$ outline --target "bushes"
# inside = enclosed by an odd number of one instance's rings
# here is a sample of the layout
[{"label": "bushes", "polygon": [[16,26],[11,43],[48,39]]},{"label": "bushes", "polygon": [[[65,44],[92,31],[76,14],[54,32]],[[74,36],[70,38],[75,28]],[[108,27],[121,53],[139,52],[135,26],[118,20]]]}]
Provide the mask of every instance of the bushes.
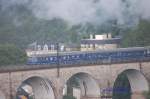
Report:
[{"label": "bushes", "polygon": [[150,91],[146,92],[147,91],[143,92],[143,94],[145,97],[145,99],[150,99]]},{"label": "bushes", "polygon": [[137,27],[130,30],[126,33],[123,35],[122,45],[121,43],[122,47],[132,47],[136,46],[140,47],[143,46],[149,46],[150,44],[150,38],[149,40],[150,36],[150,22],[149,21],[141,20]]},{"label": "bushes", "polygon": [[0,65],[10,65],[15,64],[13,65],[18,64],[24,64],[26,61],[26,55],[25,51],[21,50],[21,49],[14,45],[8,44],[4,44],[6,45],[0,45]]}]

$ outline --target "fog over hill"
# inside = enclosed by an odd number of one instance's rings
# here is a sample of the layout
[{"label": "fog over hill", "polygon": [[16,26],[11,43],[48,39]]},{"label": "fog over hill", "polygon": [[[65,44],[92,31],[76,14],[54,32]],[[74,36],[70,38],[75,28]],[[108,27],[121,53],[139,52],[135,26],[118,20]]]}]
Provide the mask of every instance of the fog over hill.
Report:
[{"label": "fog over hill", "polygon": [[40,42],[48,41],[51,42],[62,42],[72,44],[80,44],[80,40],[83,38],[89,38],[89,34],[98,34],[111,32],[114,36],[118,35],[122,36],[122,40],[121,47],[145,46],[150,46],[150,12],[149,14],[150,8],[150,0],[0,0],[0,59],[0,65],[9,64],[25,63],[25,52],[21,50],[27,49],[27,45],[37,41]]},{"label": "fog over hill", "polygon": [[46,19],[51,20],[55,18],[60,18],[65,20],[71,23],[72,24],[80,24],[91,23],[95,25],[104,23],[105,22],[111,20],[117,20],[117,23],[120,24],[136,24],[140,18],[149,20],[150,16],[149,10],[150,12],[150,6],[149,8],[150,1],[148,0],[1,0],[1,5],[3,10],[7,9],[8,8],[13,5],[25,5],[28,9],[32,11],[32,12],[36,17]]},{"label": "fog over hill", "polygon": [[5,43],[13,43],[24,47],[28,44],[33,42],[37,40],[40,41],[49,40],[51,41],[72,43],[75,42],[79,43],[80,39],[84,37],[88,37],[91,33],[95,34],[99,34],[105,32],[111,32],[115,35],[125,33],[131,29],[135,29],[139,23],[143,20],[150,21],[150,12],[149,14],[150,9],[149,4],[150,6],[150,0],[0,0],[0,43],[4,44]]}]

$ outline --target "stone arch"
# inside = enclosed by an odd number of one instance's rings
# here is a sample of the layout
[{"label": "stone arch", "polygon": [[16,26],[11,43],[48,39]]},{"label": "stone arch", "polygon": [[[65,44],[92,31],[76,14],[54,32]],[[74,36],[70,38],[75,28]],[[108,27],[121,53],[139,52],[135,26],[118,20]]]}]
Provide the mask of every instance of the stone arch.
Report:
[{"label": "stone arch", "polygon": [[[131,93],[131,97],[129,98],[134,99],[144,99],[143,94],[144,93],[142,92],[149,91],[149,85],[147,80],[143,73],[136,69],[127,69],[123,71],[118,75],[118,76],[115,81],[113,87],[115,90],[116,92],[116,89],[115,87],[120,75],[124,75],[128,80]],[[128,90],[124,90],[122,87],[120,90],[117,90],[118,91],[124,91],[122,90],[126,91]],[[113,94],[114,96],[114,91]],[[138,97],[140,98],[137,98]]]},{"label": "stone arch", "polygon": [[79,98],[83,97],[81,98],[85,97],[84,98],[88,97],[88,99],[90,99],[90,97],[93,98],[91,97],[95,97],[99,98],[100,96],[100,88],[97,82],[94,77],[93,77],[88,73],[83,72],[80,72],[76,73],[70,76],[70,77],[66,82],[67,85],[67,82],[73,78],[77,78],[74,80],[78,80],[79,85],[81,93],[80,94],[81,97]]},{"label": "stone arch", "polygon": [[52,85],[51,81],[46,78],[38,76],[33,76],[29,78],[28,78],[22,82],[22,83],[19,87],[17,91],[17,95],[22,94],[23,91],[25,93],[28,94],[28,96],[31,96],[35,98],[33,99],[55,99],[54,87]]},{"label": "stone arch", "polygon": [[0,90],[0,99],[6,99],[6,97],[4,93]]},{"label": "stone arch", "polygon": [[32,72],[33,71],[29,72],[23,74],[25,75],[22,75],[22,81],[24,81],[30,78],[35,77],[46,78],[47,77],[44,73]]}]

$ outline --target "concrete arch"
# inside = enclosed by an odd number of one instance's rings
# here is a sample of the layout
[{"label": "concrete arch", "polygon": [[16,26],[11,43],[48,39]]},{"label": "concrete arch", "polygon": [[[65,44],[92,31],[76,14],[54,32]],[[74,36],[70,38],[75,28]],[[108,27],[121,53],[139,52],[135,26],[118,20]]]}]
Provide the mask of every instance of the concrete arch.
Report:
[{"label": "concrete arch", "polygon": [[97,82],[96,81],[90,74],[82,72],[78,72],[80,73],[77,73],[73,75],[68,79],[66,83],[73,78],[75,78],[75,80],[77,80],[79,84],[80,92],[81,90],[80,96],[83,97],[100,97],[100,88]]},{"label": "concrete arch", "polygon": [[[147,80],[143,73],[142,74],[139,70],[135,69],[127,69],[125,70],[121,73],[118,75],[122,75],[123,74],[127,77],[129,84],[131,92],[131,98],[134,99],[144,99],[142,96],[143,92],[148,91],[149,91],[149,85]],[[115,88],[115,83],[117,82],[118,76],[115,82],[113,87]],[[138,98],[137,97],[137,96],[140,97]],[[137,98],[135,98],[133,97],[135,97]],[[135,95],[136,93],[136,96]]]},{"label": "concrete arch", "polygon": [[55,95],[52,84],[51,83],[47,78],[45,78],[37,76],[32,76],[34,77],[31,77],[23,81],[21,85],[20,85],[18,89],[17,94],[18,94],[22,93],[18,91],[22,90],[30,96],[34,97],[34,99],[55,99]]},{"label": "concrete arch", "polygon": [[6,99],[6,97],[4,93],[0,90],[0,99]]}]

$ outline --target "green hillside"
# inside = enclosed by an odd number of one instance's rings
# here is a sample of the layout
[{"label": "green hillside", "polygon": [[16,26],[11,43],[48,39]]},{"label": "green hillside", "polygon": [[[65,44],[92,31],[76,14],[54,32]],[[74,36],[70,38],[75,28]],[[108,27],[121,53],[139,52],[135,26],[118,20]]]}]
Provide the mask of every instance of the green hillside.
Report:
[{"label": "green hillside", "polygon": [[[141,20],[137,26],[133,27],[131,27],[121,26],[117,24],[116,20],[110,20],[104,23],[99,25],[97,24],[92,24],[88,23],[84,24],[72,25],[64,20],[62,19],[56,19],[56,18],[52,20],[41,19],[34,16],[32,12],[28,9],[27,5],[16,5],[18,4],[11,5],[4,9],[0,0],[0,46],[4,46],[4,51],[6,47],[7,48],[5,45],[12,45],[16,48],[24,50],[26,49],[27,45],[36,41],[50,41],[54,42],[75,43],[80,43],[81,38],[88,38],[90,33],[91,34],[99,34],[104,33],[111,32],[113,36],[120,35],[123,39],[121,45],[122,47],[141,46],[149,46],[150,44],[150,23],[149,21]],[[4,60],[2,59],[0,59],[0,60]]]},{"label": "green hillside", "polygon": [[123,34],[122,46],[125,47],[127,47],[132,46],[130,47],[135,46],[150,46],[150,22],[149,21],[141,20],[139,24],[137,25],[138,26],[129,30],[128,31],[127,33]]}]

